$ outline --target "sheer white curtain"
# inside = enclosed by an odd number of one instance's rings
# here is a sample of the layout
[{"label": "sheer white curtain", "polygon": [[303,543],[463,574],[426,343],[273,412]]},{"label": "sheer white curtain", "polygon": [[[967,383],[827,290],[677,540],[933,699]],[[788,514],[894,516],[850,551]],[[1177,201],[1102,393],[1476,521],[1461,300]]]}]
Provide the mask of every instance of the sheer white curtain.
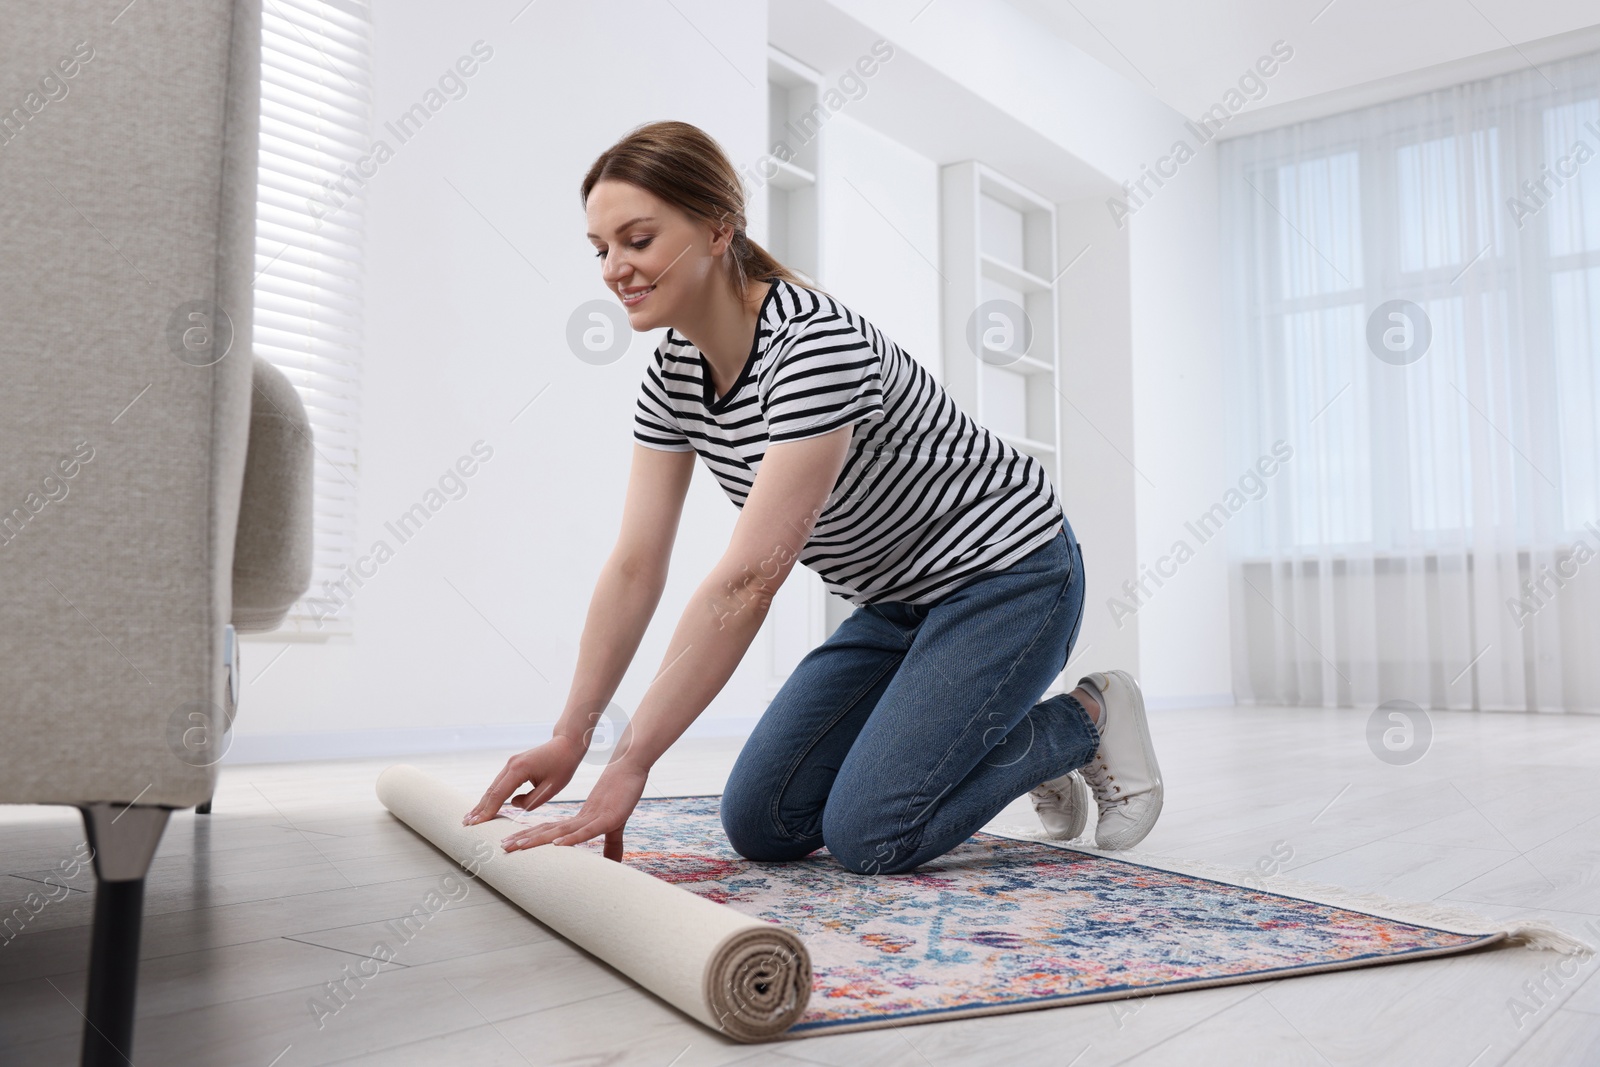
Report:
[{"label": "sheer white curtain", "polygon": [[1600,119],[1600,52],[1222,143],[1221,203],[1231,470],[1251,466],[1280,440],[1292,456],[1264,478],[1266,491],[1228,520],[1234,687],[1241,703],[1364,706],[1402,699],[1428,709],[1600,710]]}]

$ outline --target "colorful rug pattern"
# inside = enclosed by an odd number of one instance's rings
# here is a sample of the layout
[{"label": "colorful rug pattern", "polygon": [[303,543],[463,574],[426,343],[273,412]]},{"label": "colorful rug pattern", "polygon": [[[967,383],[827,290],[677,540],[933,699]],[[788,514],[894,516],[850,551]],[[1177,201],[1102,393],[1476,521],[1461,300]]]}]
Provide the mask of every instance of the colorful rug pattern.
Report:
[{"label": "colorful rug pattern", "polygon": [[[863,876],[844,869],[824,849],[791,863],[753,863],[734,853],[721,828],[717,796],[642,799],[626,827],[626,864],[756,918],[787,926],[804,938],[813,965],[813,991],[805,1017],[789,1033],[832,1030],[865,1022],[968,1015],[1267,978],[1457,952],[1497,941],[1499,936],[1456,933],[1072,850],[1068,847],[980,833],[946,855],[904,875]],[[500,814],[532,825],[577,813],[580,801],[549,802],[530,814],[508,806]],[[601,840],[574,845],[599,851]]]}]

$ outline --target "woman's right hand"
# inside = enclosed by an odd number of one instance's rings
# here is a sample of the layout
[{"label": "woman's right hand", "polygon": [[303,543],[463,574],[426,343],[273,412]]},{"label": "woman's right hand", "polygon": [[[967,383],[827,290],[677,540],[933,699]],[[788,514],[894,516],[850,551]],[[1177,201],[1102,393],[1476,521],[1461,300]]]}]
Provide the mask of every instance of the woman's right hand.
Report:
[{"label": "woman's right hand", "polygon": [[510,757],[480,801],[462,820],[463,825],[473,825],[496,817],[502,805],[525,784],[531,784],[534,788],[511,799],[512,804],[526,811],[537,807],[558,793],[572,778],[585,753],[579,743],[558,733],[550,741]]}]

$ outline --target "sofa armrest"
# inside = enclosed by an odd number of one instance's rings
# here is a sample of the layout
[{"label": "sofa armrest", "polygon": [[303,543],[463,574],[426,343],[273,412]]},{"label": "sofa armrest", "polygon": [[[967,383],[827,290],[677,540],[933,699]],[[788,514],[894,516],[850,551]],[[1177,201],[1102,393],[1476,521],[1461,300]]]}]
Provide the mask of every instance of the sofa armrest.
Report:
[{"label": "sofa armrest", "polygon": [[313,450],[310,424],[299,396],[287,377],[263,358],[255,356],[249,437],[234,553],[232,622],[238,633],[270,632],[281,624],[291,607],[310,586],[313,560]]}]

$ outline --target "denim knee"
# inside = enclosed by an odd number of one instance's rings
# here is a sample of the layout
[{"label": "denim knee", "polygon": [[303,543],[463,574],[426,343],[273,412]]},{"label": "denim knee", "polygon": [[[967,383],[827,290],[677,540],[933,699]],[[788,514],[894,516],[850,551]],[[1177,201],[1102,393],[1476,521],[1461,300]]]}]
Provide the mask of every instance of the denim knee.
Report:
[{"label": "denim knee", "polygon": [[801,858],[820,847],[820,842],[808,842],[804,839],[796,839],[780,831],[765,814],[771,807],[764,801],[752,803],[737,797],[731,802],[726,792],[719,803],[719,814],[724,832],[732,848],[743,858],[757,862],[783,861]]},{"label": "denim knee", "polygon": [[850,820],[842,816],[830,819],[825,811],[823,833],[824,843],[837,862],[851,872],[865,875],[898,874],[912,869],[911,861],[915,856],[914,848],[900,842],[885,839],[882,835],[860,825],[850,825]]}]

